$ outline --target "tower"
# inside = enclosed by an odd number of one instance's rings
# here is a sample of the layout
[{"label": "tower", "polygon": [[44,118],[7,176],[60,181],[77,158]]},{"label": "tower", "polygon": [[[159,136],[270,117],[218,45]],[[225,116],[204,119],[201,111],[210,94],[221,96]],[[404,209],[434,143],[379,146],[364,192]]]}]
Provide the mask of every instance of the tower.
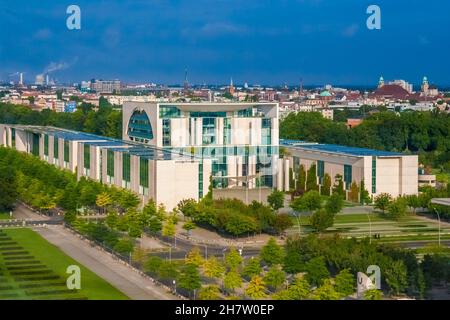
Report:
[{"label": "tower", "polygon": [[384,86],[384,80],[383,76],[380,76],[378,86],[378,88],[380,88]]},{"label": "tower", "polygon": [[229,89],[229,93],[233,96],[235,92],[235,89],[233,84],[233,80],[231,77]]},{"label": "tower", "polygon": [[421,88],[423,93],[426,94],[428,93],[429,89],[429,85],[427,77],[425,77],[427,76],[423,77],[422,85]]},{"label": "tower", "polygon": [[187,68],[185,68],[185,74],[183,88],[185,93],[188,92],[189,88],[189,84],[187,76]]}]

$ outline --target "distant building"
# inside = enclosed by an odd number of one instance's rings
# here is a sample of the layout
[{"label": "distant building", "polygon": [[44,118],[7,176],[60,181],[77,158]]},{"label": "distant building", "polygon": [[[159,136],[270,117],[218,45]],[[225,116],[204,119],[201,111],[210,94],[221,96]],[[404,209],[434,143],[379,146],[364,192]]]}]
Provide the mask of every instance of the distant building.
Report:
[{"label": "distant building", "polygon": [[359,118],[348,118],[346,124],[349,129],[352,128],[353,128],[359,125],[363,122],[363,119]]},{"label": "distant building", "polygon": [[93,82],[91,82],[90,87],[91,85],[91,90],[96,92],[99,93],[120,93],[121,88],[121,84],[120,80],[96,80]]},{"label": "distant building", "polygon": [[395,81],[391,81],[387,84],[392,85],[398,85],[400,86],[411,94],[413,93],[413,85],[409,83],[404,80],[393,80]]}]

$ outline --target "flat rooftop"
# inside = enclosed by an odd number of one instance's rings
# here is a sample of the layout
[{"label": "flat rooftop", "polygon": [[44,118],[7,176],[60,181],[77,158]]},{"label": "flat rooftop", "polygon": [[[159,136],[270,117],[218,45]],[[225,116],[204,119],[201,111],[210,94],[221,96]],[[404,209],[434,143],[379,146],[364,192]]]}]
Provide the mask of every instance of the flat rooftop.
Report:
[{"label": "flat rooftop", "polygon": [[284,146],[286,147],[304,149],[316,151],[332,153],[343,154],[351,156],[366,156],[389,157],[395,157],[402,156],[405,154],[399,153],[379,150],[364,148],[346,146],[342,145],[328,144],[324,144],[312,142],[308,142],[299,140],[288,140],[280,139],[280,146]]},{"label": "flat rooftop", "polygon": [[111,138],[88,133],[81,132],[70,130],[53,127],[20,125],[7,125],[17,129],[40,134],[46,134],[69,141],[81,142],[87,145],[93,146],[137,156],[151,160],[175,160],[190,161],[199,159],[193,155],[181,152],[158,148],[153,146],[149,146],[134,142]]}]

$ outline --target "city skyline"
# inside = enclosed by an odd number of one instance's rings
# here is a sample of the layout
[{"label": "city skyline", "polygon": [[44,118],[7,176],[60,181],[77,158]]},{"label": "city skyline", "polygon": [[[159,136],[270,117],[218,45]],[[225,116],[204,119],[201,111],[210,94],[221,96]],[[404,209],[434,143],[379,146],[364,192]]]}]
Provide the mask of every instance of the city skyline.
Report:
[{"label": "city skyline", "polygon": [[13,5],[0,4],[2,43],[0,47],[0,78],[5,81],[10,79],[9,75],[24,71],[26,83],[34,83],[35,75],[47,73],[61,83],[77,82],[97,77],[107,79],[120,79],[124,82],[147,82],[171,84],[182,84],[185,68],[188,68],[188,81],[193,84],[228,84],[231,78],[238,84],[243,83],[267,85],[287,84],[297,86],[302,78],[305,85],[318,85],[323,84],[373,86],[381,74],[386,79],[405,79],[417,85],[425,75],[434,84],[447,87],[450,83],[446,76],[450,68],[445,58],[449,48],[448,35],[442,27],[449,4],[430,1],[425,8],[419,1],[379,2],[382,20],[382,30],[367,30],[366,25],[368,1],[350,1],[343,3],[314,0],[286,1],[274,4],[252,2],[218,1],[211,6],[203,1],[151,2],[126,2],[112,1],[93,4],[86,1],[78,1],[81,11],[81,30],[68,30],[65,25],[67,4],[56,4],[51,1],[43,1],[22,6],[20,1]]}]

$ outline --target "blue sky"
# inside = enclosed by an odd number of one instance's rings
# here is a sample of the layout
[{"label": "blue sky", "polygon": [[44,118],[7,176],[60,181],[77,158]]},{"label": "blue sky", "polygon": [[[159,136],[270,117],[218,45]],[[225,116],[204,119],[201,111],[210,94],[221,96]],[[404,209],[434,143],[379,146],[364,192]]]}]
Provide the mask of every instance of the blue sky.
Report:
[{"label": "blue sky", "polygon": [[[0,79],[7,79],[9,74],[24,70],[26,80],[34,80],[35,75],[49,69],[57,69],[51,75],[61,81],[77,81],[94,78],[119,78],[125,81],[143,81],[174,84],[183,82],[184,68],[188,67],[188,77],[191,83],[228,83],[231,76],[235,83],[282,84],[298,84],[301,77],[305,84],[375,84],[381,73],[385,79],[402,78],[417,84],[425,74],[434,84],[450,85],[450,33],[449,22],[450,2],[439,0],[280,0],[276,1],[260,0],[151,0],[143,1],[109,0],[105,1],[1,0],[0,5]],[[66,7],[75,3],[81,7],[81,31],[69,31],[66,27]],[[369,31],[366,27],[366,9],[372,3],[381,7],[382,29]]]}]

